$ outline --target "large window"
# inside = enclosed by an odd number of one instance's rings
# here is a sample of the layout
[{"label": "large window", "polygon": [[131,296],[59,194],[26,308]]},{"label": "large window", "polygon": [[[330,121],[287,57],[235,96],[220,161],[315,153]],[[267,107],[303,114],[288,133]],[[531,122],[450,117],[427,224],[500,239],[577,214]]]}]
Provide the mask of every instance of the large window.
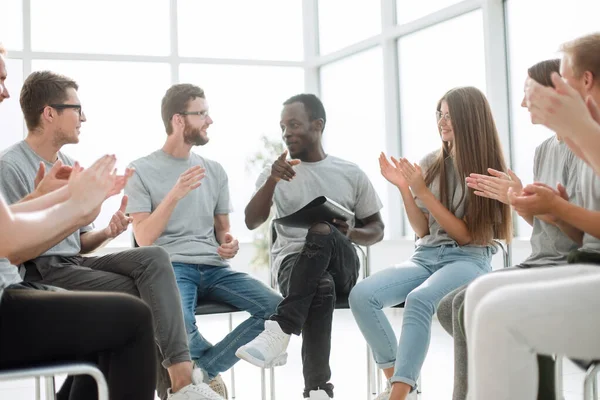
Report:
[{"label": "large window", "polygon": [[150,2],[142,0],[108,0],[98,1],[64,0],[52,1],[42,0],[31,0],[31,38],[33,51],[84,53],[97,53],[143,55],[169,55],[169,0],[154,0]]},{"label": "large window", "polygon": [[301,60],[303,56],[302,27],[302,0],[257,0],[215,1],[179,0],[178,16],[179,20],[179,54],[183,56],[280,60]]},{"label": "large window", "polygon": [[[548,59],[561,57],[557,52],[561,43],[599,30],[597,17],[600,13],[600,2],[585,0],[571,0],[568,7],[549,7],[545,0],[530,0],[526,1],[508,0],[506,4],[510,58],[510,92],[512,119],[512,140],[514,152],[513,161],[514,170],[524,183],[533,181],[533,160],[535,148],[553,133],[542,126],[532,126],[527,110],[520,107],[523,96],[523,87],[527,74],[527,69],[535,63]],[[523,220],[518,218],[518,236],[529,237],[532,228]],[[534,30],[531,25],[532,20],[536,21]]]},{"label": "large window", "polygon": [[[474,86],[485,92],[485,63],[483,41],[483,27],[481,10],[470,13],[401,38],[398,43],[398,48],[400,63],[400,79],[402,155],[413,162],[419,162],[426,154],[439,148],[441,144],[437,128],[435,114],[437,102],[447,90],[459,86]],[[412,231],[407,221],[407,235],[411,235]]]},{"label": "large window", "polygon": [[279,125],[282,103],[288,98],[303,91],[304,85],[302,68],[277,67],[185,64],[180,67],[180,81],[197,84],[204,89],[214,123],[209,129],[210,142],[205,146],[193,149],[198,153],[221,163],[228,174],[232,203],[234,211],[230,216],[233,232],[240,240],[251,241],[252,235],[244,225],[244,209],[255,190],[255,183],[260,170],[249,167],[254,155],[264,149],[263,136],[272,141],[281,142],[281,133]]},{"label": "large window", "polygon": [[320,48],[320,54],[327,54],[378,34],[381,32],[381,10],[380,1],[366,0],[355,0],[351,1],[343,0],[319,0],[318,7]]},{"label": "large window", "polygon": [[321,70],[321,87],[322,97],[327,113],[327,125],[323,135],[325,150],[328,153],[355,163],[367,174],[384,205],[382,211],[384,222],[388,222],[387,192],[389,185],[380,174],[378,160],[380,152],[386,149],[383,103],[384,99],[382,74],[383,66],[381,48],[375,48],[324,66]]}]

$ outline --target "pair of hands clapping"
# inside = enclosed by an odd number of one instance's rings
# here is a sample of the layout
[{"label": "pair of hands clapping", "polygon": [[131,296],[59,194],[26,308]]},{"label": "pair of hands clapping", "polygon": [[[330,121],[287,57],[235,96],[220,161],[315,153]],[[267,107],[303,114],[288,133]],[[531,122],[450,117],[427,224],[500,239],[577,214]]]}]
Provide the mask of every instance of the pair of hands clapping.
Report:
[{"label": "pair of hands clapping", "polygon": [[414,195],[418,197],[423,195],[429,190],[426,185],[423,177],[421,167],[416,163],[411,163],[405,158],[397,159],[391,156],[391,163],[382,151],[379,158],[379,162],[381,173],[385,179],[400,189],[405,190],[410,188]]}]

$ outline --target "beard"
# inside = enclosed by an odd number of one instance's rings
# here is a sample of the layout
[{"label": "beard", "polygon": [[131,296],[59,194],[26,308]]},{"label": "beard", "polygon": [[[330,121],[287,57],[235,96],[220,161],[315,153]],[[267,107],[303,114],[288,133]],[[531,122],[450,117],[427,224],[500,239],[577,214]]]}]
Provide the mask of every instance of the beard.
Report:
[{"label": "beard", "polygon": [[79,138],[77,132],[73,132],[70,134],[64,130],[59,128],[55,132],[53,142],[54,146],[61,146],[69,144],[74,144],[79,143]]},{"label": "beard", "polygon": [[202,135],[201,128],[193,127],[189,125],[186,120],[186,122],[183,134],[184,142],[189,145],[200,146],[204,145],[208,142],[208,138]]}]

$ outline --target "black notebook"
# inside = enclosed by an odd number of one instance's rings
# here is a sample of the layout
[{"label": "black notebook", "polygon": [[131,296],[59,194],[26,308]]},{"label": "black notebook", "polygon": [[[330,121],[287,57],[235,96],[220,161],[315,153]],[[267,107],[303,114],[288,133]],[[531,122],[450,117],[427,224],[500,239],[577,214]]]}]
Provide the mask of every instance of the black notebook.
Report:
[{"label": "black notebook", "polygon": [[332,222],[333,218],[345,221],[351,226],[353,225],[354,213],[336,202],[324,196],[319,196],[294,213],[280,218],[274,219],[273,222],[286,226],[307,229],[316,223],[321,222]]}]

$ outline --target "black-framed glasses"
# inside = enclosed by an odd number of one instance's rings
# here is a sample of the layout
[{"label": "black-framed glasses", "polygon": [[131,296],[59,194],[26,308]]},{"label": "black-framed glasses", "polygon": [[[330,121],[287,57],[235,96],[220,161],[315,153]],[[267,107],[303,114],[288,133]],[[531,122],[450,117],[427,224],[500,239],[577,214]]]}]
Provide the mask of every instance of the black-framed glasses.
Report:
[{"label": "black-framed glasses", "polygon": [[50,104],[49,106],[58,110],[71,109],[75,109],[78,113],[81,118],[82,112],[82,106],[79,104]]},{"label": "black-framed glasses", "polygon": [[207,110],[203,110],[205,111],[186,111],[180,112],[177,114],[184,115],[197,115],[201,117],[203,119],[207,118],[209,115],[209,111]]},{"label": "black-framed glasses", "polygon": [[449,114],[448,113],[444,114],[440,111],[436,111],[436,118],[438,122],[443,118],[445,122],[450,122],[451,120],[451,118]]}]

